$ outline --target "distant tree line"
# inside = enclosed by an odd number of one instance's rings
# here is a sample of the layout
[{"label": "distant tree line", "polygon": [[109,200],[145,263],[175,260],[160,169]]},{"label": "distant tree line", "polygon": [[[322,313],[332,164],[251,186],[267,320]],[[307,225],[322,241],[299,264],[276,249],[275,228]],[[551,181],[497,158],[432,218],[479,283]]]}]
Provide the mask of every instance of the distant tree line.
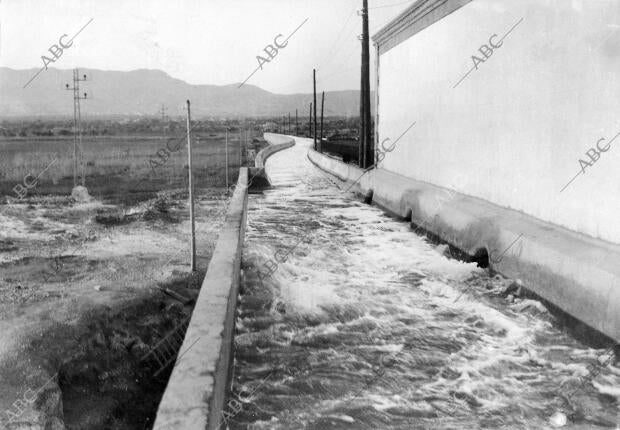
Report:
[{"label": "distant tree line", "polygon": [[[184,133],[186,128],[185,118],[172,118],[150,118],[92,119],[82,120],[82,132],[84,136],[113,136],[134,135],[161,136]],[[65,137],[73,135],[73,119],[67,119],[47,120],[37,119],[35,120],[3,120],[0,124],[0,137],[10,138],[41,137]],[[241,130],[251,129],[257,131],[277,131],[266,128],[276,128],[282,126],[282,118],[262,118],[229,119],[201,119],[192,121],[192,128],[194,132],[210,133],[214,136],[227,130],[231,133],[237,133]],[[335,117],[325,117],[324,122],[324,138],[334,135],[352,138],[357,138],[359,123],[359,118]],[[308,118],[299,118],[299,135],[308,135]],[[294,132],[295,123],[291,122],[291,131]]]}]

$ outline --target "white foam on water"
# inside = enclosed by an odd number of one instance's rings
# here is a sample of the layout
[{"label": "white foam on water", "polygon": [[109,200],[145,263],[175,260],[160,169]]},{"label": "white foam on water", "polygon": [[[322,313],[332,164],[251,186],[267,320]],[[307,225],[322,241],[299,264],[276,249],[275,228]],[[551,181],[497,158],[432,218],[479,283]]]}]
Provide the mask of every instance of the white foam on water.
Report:
[{"label": "white foam on water", "polygon": [[411,404],[405,399],[398,395],[383,395],[372,393],[366,395],[365,399],[369,400],[373,408],[374,408],[380,411],[384,411],[391,408],[402,407],[407,407]]},{"label": "white foam on water", "polygon": [[[419,400],[420,396],[436,396],[473,420],[487,412],[494,414],[519,411],[513,418],[524,428],[545,428],[548,417],[540,417],[540,410],[551,409],[563,382],[582,374],[597,352],[579,344],[550,323],[552,317],[539,302],[528,299],[502,302],[498,294],[511,280],[491,278],[483,268],[444,256],[446,245],[438,246],[415,234],[406,223],[388,217],[378,209],[358,202],[328,183],[310,186],[300,181],[299,186],[267,190],[262,197],[251,198],[246,254],[251,262],[260,262],[295,240],[297,232],[312,226],[312,240],[299,246],[269,280],[284,301],[300,312],[317,312],[324,306],[350,307],[360,313],[351,320],[298,329],[296,339],[323,334],[331,335],[367,323],[370,336],[354,348],[364,353],[357,360],[370,356],[367,366],[376,366],[376,352],[397,353],[397,365],[388,370],[393,386],[389,387],[379,383],[364,390],[359,397],[369,401],[374,408],[385,411],[397,407],[434,411],[432,404]],[[295,179],[321,176],[306,160],[304,148],[294,148],[271,157],[266,167],[271,178],[289,183]],[[595,380],[599,391],[615,395],[620,377],[613,368]],[[322,402],[320,407],[295,412],[316,416],[339,403]],[[351,352],[343,353],[334,345],[331,360],[349,360]],[[453,393],[466,394],[468,398],[454,398]],[[478,405],[471,406],[468,399],[473,399]]]}]

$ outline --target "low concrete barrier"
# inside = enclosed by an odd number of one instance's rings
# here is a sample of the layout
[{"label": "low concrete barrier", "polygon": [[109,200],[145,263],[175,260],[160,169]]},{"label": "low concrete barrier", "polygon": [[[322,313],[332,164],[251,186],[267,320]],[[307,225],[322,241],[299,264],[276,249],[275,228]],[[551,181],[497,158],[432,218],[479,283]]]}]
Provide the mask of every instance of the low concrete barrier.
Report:
[{"label": "low concrete barrier", "polygon": [[284,135],[269,133],[265,133],[264,136],[265,140],[271,145],[263,149],[255,156],[255,167],[250,169],[250,190],[259,190],[271,186],[271,182],[265,170],[265,165],[266,161],[269,157],[277,152],[291,147],[295,145],[295,140],[291,137]]},{"label": "low concrete barrier", "polygon": [[207,271],[174,368],[158,409],[154,429],[159,430],[181,429],[186,430],[213,430],[219,427],[230,380],[230,371],[233,353],[232,348],[240,271],[241,256],[245,230],[247,203],[248,168],[241,168],[237,185],[230,202],[229,208]]},{"label": "low concrete barrier", "polygon": [[267,142],[271,145],[262,149],[257,155],[255,159],[255,167],[264,168],[266,160],[272,155],[277,152],[291,147],[295,145],[295,141],[294,138],[289,136],[271,133],[264,133],[264,137]]},{"label": "low concrete barrier", "polygon": [[471,256],[488,257],[490,267],[511,278],[521,279],[525,287],[580,320],[616,341],[620,341],[620,253],[620,246],[589,237],[537,219],[519,212],[498,206],[483,200],[430,184],[415,180],[381,169],[366,171],[310,149],[307,156],[318,167],[354,185],[352,189],[372,198],[377,205],[396,215],[407,219]]}]

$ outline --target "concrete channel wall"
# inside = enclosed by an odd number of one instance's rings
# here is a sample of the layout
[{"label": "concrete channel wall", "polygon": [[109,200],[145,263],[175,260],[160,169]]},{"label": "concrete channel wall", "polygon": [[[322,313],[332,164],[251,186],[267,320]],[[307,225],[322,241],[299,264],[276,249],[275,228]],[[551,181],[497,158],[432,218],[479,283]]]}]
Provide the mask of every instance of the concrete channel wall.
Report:
[{"label": "concrete channel wall", "polygon": [[358,181],[352,189],[366,196],[371,196],[374,203],[393,214],[410,220],[414,224],[436,235],[441,239],[472,256],[488,256],[490,266],[496,271],[514,279],[520,279],[526,288],[557,306],[564,311],[615,340],[620,342],[620,266],[614,263],[620,261],[620,246],[584,235],[516,211],[498,206],[484,200],[403,176],[381,168],[365,172],[361,169],[310,149],[307,156],[317,167],[350,183]]},{"label": "concrete channel wall", "polygon": [[264,133],[264,137],[267,142],[271,145],[262,149],[257,155],[255,159],[255,167],[260,168],[264,168],[266,160],[272,155],[277,152],[295,145],[295,141],[293,137],[280,135],[272,133]]},{"label": "concrete channel wall", "polygon": [[[249,175],[249,168],[241,168],[237,185],[230,202],[229,208],[205,277],[171,376],[159,406],[153,430],[212,430],[225,427],[222,422],[226,399],[230,387],[236,305],[239,287],[240,269],[247,213],[248,186],[258,179]],[[274,144],[257,153],[255,170],[264,174],[264,165],[268,157],[295,144],[293,138],[265,134],[266,141]]]},{"label": "concrete channel wall", "polygon": [[241,257],[246,223],[248,170],[241,168],[237,185],[230,202],[228,211],[206,274],[174,368],[159,406],[154,429],[159,430],[170,430],[174,429],[193,430],[215,429],[219,426],[230,380],[230,367],[233,355],[232,344],[234,332],[235,314],[239,283]]},{"label": "concrete channel wall", "polygon": [[256,190],[260,190],[265,188],[271,186],[271,182],[265,170],[265,164],[267,159],[276,152],[289,148],[295,144],[295,141],[292,137],[270,133],[265,133],[264,136],[265,140],[271,145],[259,151],[255,158],[255,167],[250,169],[250,188],[252,191]]}]

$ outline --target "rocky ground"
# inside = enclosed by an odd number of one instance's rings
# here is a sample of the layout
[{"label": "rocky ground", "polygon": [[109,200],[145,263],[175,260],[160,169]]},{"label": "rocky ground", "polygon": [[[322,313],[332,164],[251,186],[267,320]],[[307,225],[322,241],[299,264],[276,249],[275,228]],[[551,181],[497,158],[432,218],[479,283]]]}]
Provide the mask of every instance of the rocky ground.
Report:
[{"label": "rocky ground", "polygon": [[197,192],[196,221],[199,272],[191,273],[189,265],[189,225],[186,193],[174,191],[159,194],[154,198],[121,206],[91,199],[79,202],[69,197],[39,197],[21,200],[10,200],[0,206],[0,383],[0,429],[144,429],[151,423],[172,366],[161,366],[152,353],[160,341],[171,333],[184,330],[183,322],[190,314],[223,220],[229,195],[224,189],[204,189]]}]

